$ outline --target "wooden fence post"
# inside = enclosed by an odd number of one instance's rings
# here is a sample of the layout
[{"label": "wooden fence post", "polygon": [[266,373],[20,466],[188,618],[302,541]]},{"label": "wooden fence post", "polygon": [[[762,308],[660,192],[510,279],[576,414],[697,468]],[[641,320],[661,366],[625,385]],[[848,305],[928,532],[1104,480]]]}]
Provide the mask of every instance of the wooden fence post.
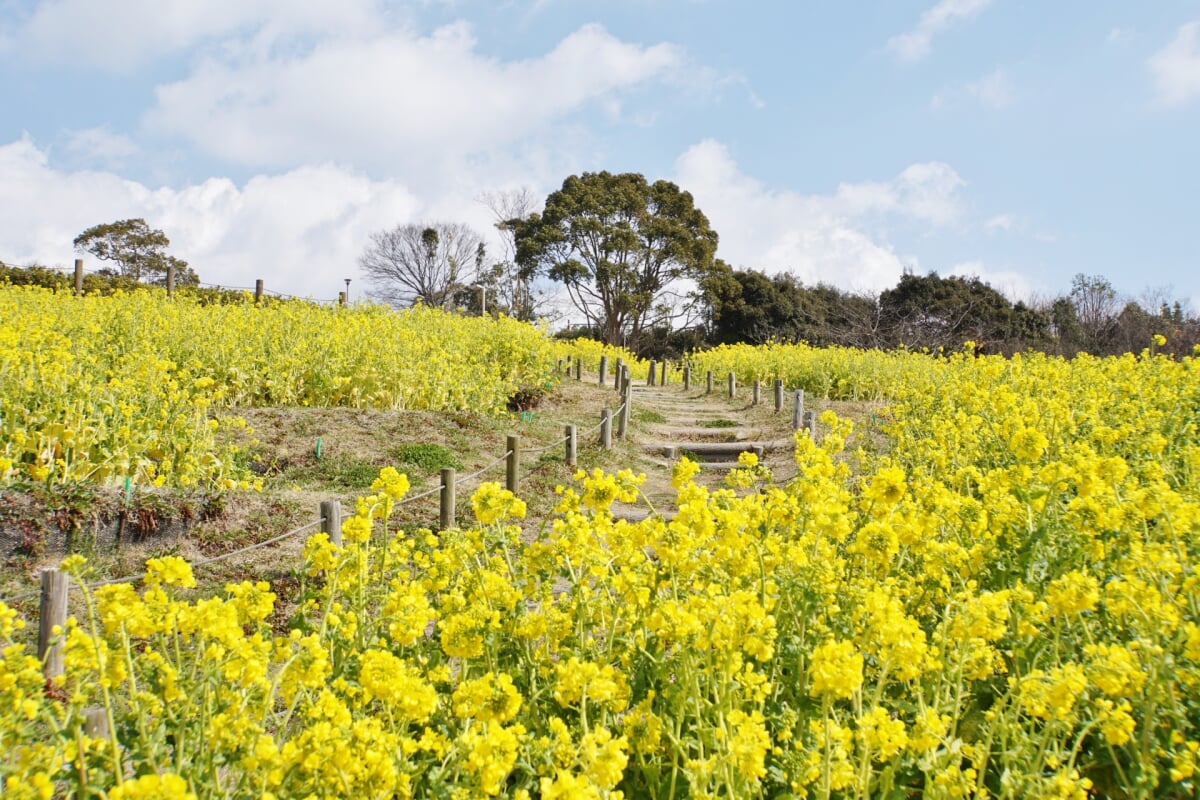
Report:
[{"label": "wooden fence post", "polygon": [[817,433],[816,429],[817,425],[815,412],[811,411],[804,411],[803,424],[809,435],[812,440],[816,441],[817,437]]},{"label": "wooden fence post", "polygon": [[506,468],[506,488],[515,495],[518,493],[519,487],[520,445],[520,440],[519,436],[510,434],[507,438],[507,448],[508,452]]},{"label": "wooden fence post", "polygon": [[603,449],[608,450],[612,449],[612,436],[611,411],[607,408],[601,409],[600,442]]},{"label": "wooden fence post", "polygon": [[690,391],[691,375],[691,370],[690,365],[684,365],[683,370],[683,387],[685,392]]},{"label": "wooden fence post", "polygon": [[575,424],[566,424],[565,429],[566,452],[565,457],[566,465],[573,469],[577,466],[577,430]]},{"label": "wooden fence post", "polygon": [[[262,299],[264,290],[264,279],[256,279],[255,290],[255,304],[259,303]],[[342,300],[342,304],[345,305],[345,294],[343,291],[340,295]]]},{"label": "wooden fence post", "polygon": [[755,406],[759,405],[760,401],[760,379],[755,379],[753,383],[752,392],[752,404]]},{"label": "wooden fence post", "polygon": [[[69,585],[69,574],[60,571],[56,568],[42,570],[39,616],[39,628],[37,648],[38,657],[43,661],[43,674],[47,680],[52,680],[64,674],[63,645],[61,639],[67,620],[67,604]],[[53,631],[56,627],[60,628],[58,635]]]},{"label": "wooden fence post", "polygon": [[631,408],[632,388],[632,384],[627,382],[623,396],[623,400],[620,412],[618,416],[618,425],[617,438],[624,440],[626,436]]},{"label": "wooden fence post", "polygon": [[622,357],[618,357],[616,361],[615,372],[614,389],[619,392],[621,388],[621,381],[624,373],[623,370],[625,365]]},{"label": "wooden fence post", "polygon": [[110,739],[107,712],[103,706],[93,706],[83,709],[83,734],[90,738],[106,740]]},{"label": "wooden fence post", "polygon": [[607,355],[601,355],[599,365],[599,378],[598,382],[599,386],[604,387],[607,381],[608,359]]},{"label": "wooden fence post", "polygon": [[169,298],[173,298],[175,286],[175,268],[172,264],[167,266],[166,284],[167,294]]},{"label": "wooden fence post", "polygon": [[728,376],[728,394],[730,399],[734,399],[736,394],[736,381],[735,374],[731,371]]},{"label": "wooden fence post", "polygon": [[774,384],[774,400],[775,412],[777,413],[782,410],[783,400],[783,383],[782,379],[776,378]]},{"label": "wooden fence post", "polygon": [[802,427],[804,410],[804,390],[797,390],[795,393],[795,405],[793,415],[793,429],[798,430]]},{"label": "wooden fence post", "polygon": [[84,263],[82,259],[75,259],[74,266],[74,287],[76,296],[82,296],[83,292]]},{"label": "wooden fence post", "polygon": [[623,365],[622,370],[622,374],[619,389],[623,394],[632,382],[630,369],[629,365]]},{"label": "wooden fence post", "polygon": [[652,387],[656,385],[656,361],[652,360],[649,363],[647,385]]},{"label": "wooden fence post", "polygon": [[708,370],[706,374],[706,393],[711,394],[713,391],[713,374],[711,370]]},{"label": "wooden fence post", "polygon": [[321,531],[328,534],[331,543],[337,546],[342,546],[342,517],[340,500],[328,500],[320,502]]},{"label": "wooden fence post", "polygon": [[441,472],[441,480],[439,526],[442,531],[449,530],[455,523],[455,484],[456,470],[451,467],[442,467]]},{"label": "wooden fence post", "polygon": [[575,358],[575,377],[577,381],[582,381],[582,358]]}]

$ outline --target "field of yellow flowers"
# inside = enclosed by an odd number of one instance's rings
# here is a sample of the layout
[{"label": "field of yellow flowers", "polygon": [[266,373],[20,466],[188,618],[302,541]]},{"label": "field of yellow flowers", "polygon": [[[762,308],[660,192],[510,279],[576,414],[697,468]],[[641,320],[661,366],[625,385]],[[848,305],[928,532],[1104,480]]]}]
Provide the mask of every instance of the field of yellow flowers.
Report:
[{"label": "field of yellow flowers", "polygon": [[[1196,360],[1142,355],[1111,359],[985,358],[765,348],[738,350],[743,378],[782,374],[810,391],[890,400],[870,437],[827,411],[818,441],[797,438],[798,479],[779,484],[748,455],[721,491],[694,484],[696,465],[683,458],[674,468],[674,506],[635,524],[611,517],[610,504],[638,498],[640,478],[632,473],[581,473],[560,491],[558,514],[541,529],[521,531],[525,504],[496,484],[484,484],[471,499],[477,525],[438,533],[399,531],[391,513],[408,488],[406,477],[386,468],[343,527],[343,547],[319,533],[306,543],[303,594],[286,631],[267,625],[277,600],[265,584],[231,584],[217,597],[198,596],[188,564],[172,556],[148,561],[143,586],[113,585],[86,592],[65,640],[66,675],[46,689],[39,664],[19,644],[5,644],[0,661],[0,747],[4,796],[214,797],[869,798],[1182,798],[1195,796],[1200,730],[1200,597],[1193,556],[1200,547],[1200,378]],[[113,736],[90,739],[81,728],[85,707],[101,707]],[[10,643],[23,620],[0,604],[0,637]],[[72,556],[65,566],[85,581],[87,564]]]},{"label": "field of yellow flowers", "polygon": [[509,397],[522,388],[544,389],[553,378],[558,350],[542,330],[507,319],[480,319],[420,308],[398,313],[381,306],[323,307],[299,301],[206,306],[184,294],[169,302],[163,290],[81,298],[32,287],[0,286],[0,486],[19,480],[59,484],[77,482],[151,484],[184,487],[198,484],[245,488],[248,477],[228,436],[218,436],[218,428],[244,426],[232,408],[251,406],[344,406],[362,408],[504,412]]}]

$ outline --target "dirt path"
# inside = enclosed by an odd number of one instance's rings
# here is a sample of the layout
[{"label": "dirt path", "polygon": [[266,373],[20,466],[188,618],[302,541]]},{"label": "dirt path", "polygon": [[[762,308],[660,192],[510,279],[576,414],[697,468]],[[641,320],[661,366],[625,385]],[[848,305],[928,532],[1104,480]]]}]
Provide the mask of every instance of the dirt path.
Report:
[{"label": "dirt path", "polygon": [[[726,385],[708,393],[705,384],[685,390],[681,384],[649,386],[642,382],[633,386],[631,416],[635,423],[629,441],[635,462],[627,465],[647,476],[642,490],[656,510],[663,512],[670,509],[675,493],[670,484],[672,466],[683,455],[701,464],[701,470],[694,481],[711,488],[723,488],[726,474],[735,466],[740,452],[753,449],[777,477],[788,478],[795,472],[792,427],[794,396],[785,397],[780,412],[775,412],[773,391],[763,387],[758,405],[753,403],[753,387],[737,387],[731,399]],[[617,517],[637,520],[648,513],[645,507],[617,505],[612,509]]]}]

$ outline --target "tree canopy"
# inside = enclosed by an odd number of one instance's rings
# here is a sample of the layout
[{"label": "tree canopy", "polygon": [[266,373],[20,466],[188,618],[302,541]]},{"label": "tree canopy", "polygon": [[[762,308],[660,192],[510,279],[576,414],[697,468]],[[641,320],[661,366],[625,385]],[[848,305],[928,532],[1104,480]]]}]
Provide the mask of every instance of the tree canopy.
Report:
[{"label": "tree canopy", "polygon": [[677,284],[683,278],[701,280],[713,267],[718,238],[704,214],[696,207],[690,194],[669,181],[648,182],[644,176],[634,173],[612,174],[607,171],[568,177],[561,188],[548,196],[543,212],[512,223],[518,261],[525,277],[543,274],[565,286],[573,304],[610,344],[620,343],[627,334],[635,344],[641,332],[673,314],[685,293]]},{"label": "tree canopy", "polygon": [[162,283],[169,269],[174,268],[176,284],[186,285],[198,283],[198,278],[185,262],[164,252],[171,243],[162,230],[152,229],[143,218],[133,218],[94,226],[87,229],[74,239],[73,244],[77,251],[89,253],[99,260],[112,262],[116,268],[116,273],[134,280],[155,279]]},{"label": "tree canopy", "polygon": [[441,307],[452,301],[456,293],[475,283],[478,279],[486,253],[484,242],[480,235],[463,223],[404,223],[391,229],[373,233],[359,263],[371,286],[370,295],[392,305],[409,305],[419,300],[429,306]]}]

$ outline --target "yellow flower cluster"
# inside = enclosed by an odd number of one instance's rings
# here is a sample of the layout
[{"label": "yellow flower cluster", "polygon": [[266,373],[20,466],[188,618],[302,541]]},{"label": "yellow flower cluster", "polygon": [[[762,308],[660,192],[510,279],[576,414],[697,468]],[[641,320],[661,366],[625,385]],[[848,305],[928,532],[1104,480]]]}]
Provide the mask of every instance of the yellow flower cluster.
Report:
[{"label": "yellow flower cluster", "polygon": [[[145,587],[113,586],[86,593],[64,635],[67,673],[47,697],[36,662],[13,641],[20,620],[0,605],[3,774],[6,796],[138,790],[141,780],[181,778],[195,796],[646,797],[1194,797],[1200,738],[1200,431],[1200,373],[1195,362],[1151,355],[1113,359],[987,358],[772,349],[741,352],[754,365],[775,365],[842,396],[887,397],[860,426],[823,414],[820,438],[796,437],[797,478],[783,485],[747,457],[732,487],[696,486],[686,461],[676,467],[674,508],[634,522],[613,518],[611,503],[640,499],[641,475],[585,471],[559,492],[559,512],[537,531],[516,529],[518,499],[485,485],[473,502],[480,525],[441,532],[394,530],[387,520],[406,483],[387,470],[347,524],[342,548],[320,533],[306,544],[302,587],[289,631],[274,630],[273,587],[231,583],[219,597],[197,597],[185,564],[169,557],[148,565]],[[116,737],[94,743],[81,733],[87,707],[102,706]]]},{"label": "yellow flower cluster", "polygon": [[505,413],[508,398],[521,387],[544,387],[555,380],[556,345],[538,328],[506,318],[464,317],[422,307],[397,313],[381,306],[333,308],[303,302],[251,301],[229,305],[203,305],[183,292],[170,301],[161,289],[81,298],[34,287],[0,287],[0,486],[15,482],[124,482],[174,486],[211,485],[221,488],[250,488],[256,484],[240,451],[251,435],[242,419],[224,415],[233,406],[345,406],[359,408],[459,410]]}]

